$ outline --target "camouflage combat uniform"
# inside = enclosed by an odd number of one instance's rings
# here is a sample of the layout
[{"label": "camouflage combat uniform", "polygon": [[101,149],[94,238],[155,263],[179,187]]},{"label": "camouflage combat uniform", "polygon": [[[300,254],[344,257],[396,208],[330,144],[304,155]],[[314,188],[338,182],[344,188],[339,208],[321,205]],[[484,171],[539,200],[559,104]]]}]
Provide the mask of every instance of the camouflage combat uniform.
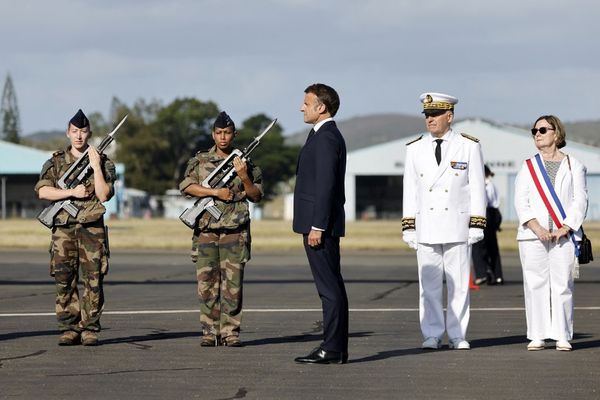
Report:
[{"label": "camouflage combat uniform", "polygon": [[[196,265],[201,315],[200,320],[204,336],[226,338],[232,336],[239,336],[242,314],[243,286],[243,275],[245,263],[250,259],[251,238],[250,233],[250,220],[248,204],[241,179],[236,176],[227,187],[234,193],[233,201],[225,202],[215,198],[215,204],[223,214],[217,222],[208,212],[204,212],[200,217],[193,233],[191,259]],[[199,184],[225,159],[216,154],[216,147],[198,153],[188,163],[184,179],[179,186],[181,191],[193,184]],[[248,162],[248,175],[262,193],[262,179],[260,169]]]},{"label": "camouflage combat uniform", "polygon": [[[62,209],[56,216],[52,232],[50,270],[50,275],[54,277],[56,282],[56,312],[60,331],[100,331],[100,318],[103,308],[104,300],[102,280],[108,269],[108,239],[103,220],[105,208],[94,194],[88,199],[76,199],[71,202],[80,209],[76,219]],[[58,151],[43,165],[39,180],[35,186],[36,193],[43,186],[58,187],[57,183],[60,178],[76,160],[69,148],[63,151]],[[101,162],[104,178],[110,189],[109,198],[114,194],[114,183],[116,179],[115,166],[106,156],[102,155]],[[81,301],[77,285],[79,278],[79,268],[81,268],[84,289]],[[91,173],[89,178],[83,183],[87,187],[94,188],[94,177]]]}]

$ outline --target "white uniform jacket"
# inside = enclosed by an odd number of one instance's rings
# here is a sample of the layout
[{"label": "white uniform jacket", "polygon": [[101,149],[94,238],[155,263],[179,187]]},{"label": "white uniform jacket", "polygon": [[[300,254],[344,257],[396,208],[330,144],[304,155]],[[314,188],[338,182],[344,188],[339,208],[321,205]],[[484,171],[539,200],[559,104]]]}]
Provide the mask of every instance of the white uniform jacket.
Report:
[{"label": "white uniform jacket", "polygon": [[449,141],[442,148],[442,159],[438,167],[431,141],[435,139],[430,133],[407,145],[407,150],[404,174],[403,199],[403,229],[411,229],[411,223],[405,224],[406,221],[414,221],[418,243],[433,244],[467,242],[470,223],[476,220],[484,224],[486,212],[486,199],[483,158],[480,145],[477,139],[450,131],[443,136]]},{"label": "white uniform jacket", "polygon": [[[571,169],[566,156],[562,161],[555,179],[554,188],[567,217],[563,219],[561,215],[557,215],[560,221],[574,230],[576,240],[581,240],[581,226],[586,215],[588,203],[586,180],[586,168],[582,163],[569,155]],[[534,183],[526,163],[524,162],[516,178],[515,185],[515,195],[514,204],[517,212],[519,223],[517,235],[517,240],[524,240],[537,239],[536,234],[524,224],[535,217],[542,227],[549,229],[548,212]]]}]

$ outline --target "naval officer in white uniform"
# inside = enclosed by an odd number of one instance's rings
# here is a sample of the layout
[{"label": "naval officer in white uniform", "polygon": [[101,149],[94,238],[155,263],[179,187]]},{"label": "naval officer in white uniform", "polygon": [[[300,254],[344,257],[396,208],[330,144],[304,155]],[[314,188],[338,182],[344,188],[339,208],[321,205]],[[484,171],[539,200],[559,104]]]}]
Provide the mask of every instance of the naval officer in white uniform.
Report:
[{"label": "naval officer in white uniform", "polygon": [[[486,223],[486,201],[483,157],[478,139],[466,134],[453,131],[451,125],[454,115],[454,105],[459,102],[455,96],[432,92],[420,95],[428,133],[407,144],[407,149],[403,185],[403,216],[402,220],[403,240],[417,252],[420,292],[420,324],[424,340],[422,349],[440,349],[445,330],[448,335],[450,349],[469,349],[471,344],[465,339],[469,318],[469,290],[471,245],[483,239],[483,229]],[[446,279],[448,296],[447,312],[445,321],[442,302],[444,274]]]}]

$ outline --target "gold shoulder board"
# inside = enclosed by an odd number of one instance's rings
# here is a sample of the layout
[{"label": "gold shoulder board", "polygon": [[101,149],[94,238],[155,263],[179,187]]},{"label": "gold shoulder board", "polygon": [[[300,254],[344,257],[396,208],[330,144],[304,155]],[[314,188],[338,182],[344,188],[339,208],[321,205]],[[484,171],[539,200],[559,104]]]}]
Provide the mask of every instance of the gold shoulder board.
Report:
[{"label": "gold shoulder board", "polygon": [[407,146],[412,144],[422,139],[423,137],[423,135],[421,135],[421,136],[414,140],[406,144]]},{"label": "gold shoulder board", "polygon": [[461,133],[461,137],[462,136],[466,138],[475,142],[479,142],[479,139],[475,137],[465,133]]}]

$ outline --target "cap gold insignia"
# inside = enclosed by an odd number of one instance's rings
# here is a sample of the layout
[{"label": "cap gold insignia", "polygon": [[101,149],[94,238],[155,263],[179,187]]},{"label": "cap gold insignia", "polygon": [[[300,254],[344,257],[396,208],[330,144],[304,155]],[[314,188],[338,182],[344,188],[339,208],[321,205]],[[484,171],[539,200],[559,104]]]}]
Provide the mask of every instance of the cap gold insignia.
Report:
[{"label": "cap gold insignia", "polygon": [[431,95],[427,95],[424,100],[424,103],[429,103],[433,102],[433,99]]}]

